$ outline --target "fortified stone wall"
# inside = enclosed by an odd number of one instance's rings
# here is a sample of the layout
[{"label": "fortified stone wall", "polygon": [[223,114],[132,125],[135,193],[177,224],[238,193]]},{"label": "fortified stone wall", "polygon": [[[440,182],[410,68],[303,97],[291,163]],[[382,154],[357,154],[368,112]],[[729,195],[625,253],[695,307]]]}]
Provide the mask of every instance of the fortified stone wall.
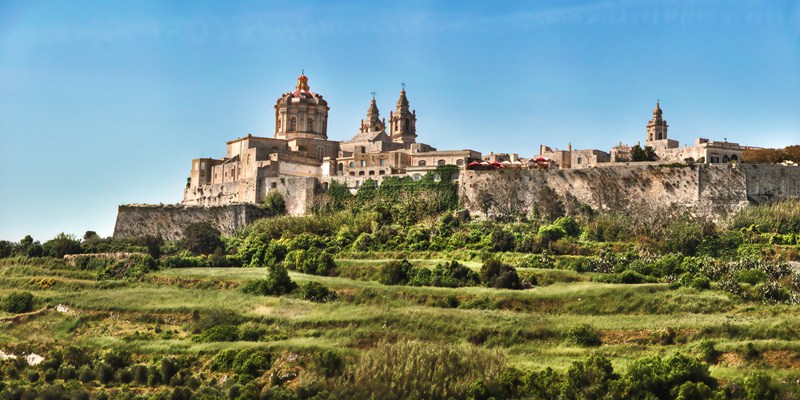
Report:
[{"label": "fortified stone wall", "polygon": [[[677,166],[649,163],[637,163],[629,165],[616,165],[582,169],[556,169],[544,170],[510,169],[490,171],[461,171],[459,179],[459,194],[464,207],[473,215],[495,216],[529,214],[536,208],[558,200],[568,207],[584,204],[597,211],[631,211],[643,207],[653,210],[677,208],[716,219],[737,211],[748,204],[800,197],[800,168],[774,165],[721,164],[711,165]],[[145,235],[161,235],[166,239],[179,239],[183,228],[194,222],[208,221],[217,225],[227,235],[265,215],[256,204],[233,204],[206,207],[198,205],[120,205],[113,237],[121,238]],[[310,213],[323,189],[315,178],[261,178],[257,179],[254,196],[260,203],[271,189],[283,193],[289,215],[302,215]]]},{"label": "fortified stone wall", "polygon": [[170,240],[181,239],[183,229],[190,224],[198,222],[210,222],[216,225],[225,235],[231,235],[238,229],[243,227],[264,216],[264,211],[254,204],[239,204],[211,207],[175,205],[153,205],[136,204],[119,206],[113,238],[128,238],[146,235],[161,236],[165,239]]},{"label": "fortified stone wall", "polygon": [[679,208],[715,219],[736,211],[748,204],[780,199],[800,197],[800,168],[794,167],[726,164],[722,165],[673,166],[661,164],[607,166],[586,169],[554,170],[522,170],[466,171],[460,177],[460,197],[466,209],[474,215],[502,216],[516,214],[531,214],[534,209],[554,200],[559,200],[568,205],[571,198],[596,210],[622,211],[645,207],[653,209]]}]

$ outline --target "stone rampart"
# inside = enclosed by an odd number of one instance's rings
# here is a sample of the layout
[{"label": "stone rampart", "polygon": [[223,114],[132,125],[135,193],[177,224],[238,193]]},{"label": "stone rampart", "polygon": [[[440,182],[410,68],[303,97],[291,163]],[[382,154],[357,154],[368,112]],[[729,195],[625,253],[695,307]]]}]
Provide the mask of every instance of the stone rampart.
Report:
[{"label": "stone rampart", "polygon": [[176,240],[181,238],[183,229],[190,224],[198,222],[210,222],[214,224],[226,235],[231,235],[237,230],[266,215],[259,206],[251,204],[236,204],[211,207],[175,205],[155,205],[134,204],[119,206],[113,238],[127,238],[148,235],[160,236],[168,240]]},{"label": "stone rampart", "polygon": [[738,210],[750,203],[760,203],[772,200],[800,197],[800,168],[771,165],[722,164],[712,165],[697,165],[633,164],[605,166],[585,169],[550,170],[520,170],[464,171],[460,178],[460,197],[466,209],[474,215],[500,216],[525,214],[530,215],[534,209],[556,200],[569,205],[571,198],[598,211],[624,211],[644,207],[651,209],[677,208],[716,219]]}]

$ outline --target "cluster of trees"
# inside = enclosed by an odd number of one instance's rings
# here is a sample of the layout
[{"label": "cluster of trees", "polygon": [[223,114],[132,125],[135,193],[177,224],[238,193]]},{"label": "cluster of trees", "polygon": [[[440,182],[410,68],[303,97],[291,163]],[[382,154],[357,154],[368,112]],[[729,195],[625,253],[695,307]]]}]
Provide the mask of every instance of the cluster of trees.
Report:
[{"label": "cluster of trees", "polygon": [[791,161],[800,164],[800,145],[794,145],[779,149],[768,148],[752,149],[747,149],[743,151],[742,160],[747,163],[758,164],[773,164],[780,163],[784,161]]}]

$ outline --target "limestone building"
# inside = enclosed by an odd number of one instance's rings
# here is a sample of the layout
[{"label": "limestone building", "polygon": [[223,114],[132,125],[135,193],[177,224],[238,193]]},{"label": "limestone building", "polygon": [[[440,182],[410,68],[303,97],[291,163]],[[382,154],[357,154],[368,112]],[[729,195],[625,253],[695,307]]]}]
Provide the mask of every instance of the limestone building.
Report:
[{"label": "limestone building", "polygon": [[[679,142],[668,137],[668,123],[663,117],[663,112],[658,101],[652,112],[652,117],[646,124],[646,138],[644,147],[652,147],[658,162],[666,163],[685,162],[704,164],[710,164],[736,162],[740,160],[744,148],[737,143],[713,141],[703,138],[697,138],[692,146],[681,147]],[[539,156],[552,160],[561,168],[584,168],[630,162],[632,158],[631,154],[633,147],[620,142],[618,146],[612,147],[609,153],[597,149],[583,150],[573,150],[570,144],[568,150],[555,150],[541,144]]]},{"label": "limestone building", "polygon": [[[456,150],[440,151],[426,144],[417,142],[416,112],[410,108],[405,88],[401,90],[394,112],[390,110],[388,124],[382,119],[374,96],[356,134],[348,141],[329,140],[327,128],[329,105],[322,95],[311,91],[307,76],[300,74],[294,90],[283,94],[275,104],[275,129],[273,137],[258,137],[250,135],[227,142],[227,151],[223,159],[201,158],[192,160],[190,176],[185,189],[183,204],[209,206],[242,203],[260,203],[272,189],[293,197],[291,204],[304,204],[303,198],[310,199],[334,179],[354,190],[369,179],[379,182],[386,176],[410,176],[418,178],[440,165],[465,165],[472,161],[481,159],[481,153],[471,150]],[[308,210],[290,210],[289,213],[300,214]]]}]

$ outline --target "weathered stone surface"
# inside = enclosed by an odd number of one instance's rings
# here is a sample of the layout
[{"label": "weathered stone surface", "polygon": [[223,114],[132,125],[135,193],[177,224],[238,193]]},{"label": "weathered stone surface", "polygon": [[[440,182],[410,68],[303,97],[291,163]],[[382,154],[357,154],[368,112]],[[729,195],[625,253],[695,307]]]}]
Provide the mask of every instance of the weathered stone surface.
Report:
[{"label": "weathered stone surface", "polygon": [[[488,171],[461,171],[459,189],[462,203],[471,215],[496,216],[506,214],[529,214],[535,206],[554,196],[563,201],[569,196],[597,211],[632,210],[643,207],[654,210],[672,208],[684,209],[694,214],[719,219],[750,204],[790,198],[800,198],[800,168],[775,165],[720,164],[687,166],[675,166],[644,163],[582,169],[549,170],[512,169]],[[167,239],[179,239],[183,228],[192,222],[209,221],[217,225],[223,233],[230,234],[264,216],[264,212],[256,204],[234,204],[209,207],[177,205],[120,205],[113,237],[121,238],[145,235],[160,235]],[[301,215],[309,212],[321,194],[314,179],[276,181],[277,188],[284,193],[290,215]],[[487,198],[491,204],[487,210]]]},{"label": "weathered stone surface", "polygon": [[183,229],[191,223],[200,222],[210,222],[216,225],[222,233],[228,235],[260,218],[264,217],[265,213],[259,206],[252,204],[237,204],[213,207],[174,205],[154,205],[134,204],[119,206],[114,233],[114,238],[127,238],[145,235],[161,236],[168,240],[176,240],[181,238]]},{"label": "weathered stone surface", "polygon": [[629,210],[642,206],[654,209],[675,207],[716,219],[740,209],[750,203],[760,203],[772,200],[800,197],[800,168],[771,165],[722,164],[716,165],[677,166],[648,164],[644,165],[631,164],[624,166],[614,166],[564,170],[531,170],[463,171],[460,180],[460,197],[466,209],[473,215],[529,214],[537,204],[546,201],[546,197],[558,196],[561,200],[572,195],[580,202],[600,211],[617,210]]}]

